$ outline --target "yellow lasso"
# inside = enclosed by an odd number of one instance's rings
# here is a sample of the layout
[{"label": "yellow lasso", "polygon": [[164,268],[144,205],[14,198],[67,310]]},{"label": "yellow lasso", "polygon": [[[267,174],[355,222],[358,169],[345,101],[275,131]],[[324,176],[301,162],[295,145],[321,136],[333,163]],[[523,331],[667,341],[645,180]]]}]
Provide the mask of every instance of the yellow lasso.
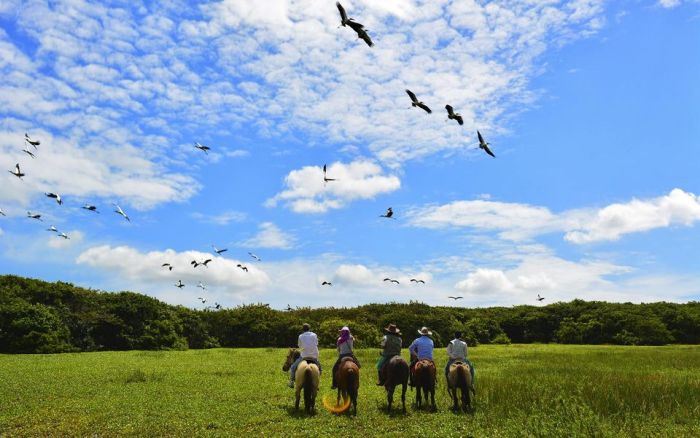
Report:
[{"label": "yellow lasso", "polygon": [[329,412],[337,414],[345,412],[350,406],[351,402],[350,397],[343,398],[341,404],[335,404],[333,400],[334,399],[338,400],[336,395],[332,395],[326,394],[323,398],[323,405]]}]

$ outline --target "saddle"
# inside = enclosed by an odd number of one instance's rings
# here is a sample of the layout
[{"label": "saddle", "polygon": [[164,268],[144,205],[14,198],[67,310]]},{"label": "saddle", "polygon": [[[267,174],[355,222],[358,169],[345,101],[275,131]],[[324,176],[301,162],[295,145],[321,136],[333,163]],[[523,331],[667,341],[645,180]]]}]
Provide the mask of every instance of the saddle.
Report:
[{"label": "saddle", "polygon": [[303,361],[307,362],[307,364],[314,364],[318,367],[320,368],[320,364],[318,360],[314,358],[308,357],[304,357],[306,358],[302,358],[302,362]]},{"label": "saddle", "polygon": [[382,366],[380,372],[382,376],[382,378],[386,378],[386,371],[387,367],[391,361],[392,360],[396,357],[401,357],[401,355],[394,355],[387,359]]}]

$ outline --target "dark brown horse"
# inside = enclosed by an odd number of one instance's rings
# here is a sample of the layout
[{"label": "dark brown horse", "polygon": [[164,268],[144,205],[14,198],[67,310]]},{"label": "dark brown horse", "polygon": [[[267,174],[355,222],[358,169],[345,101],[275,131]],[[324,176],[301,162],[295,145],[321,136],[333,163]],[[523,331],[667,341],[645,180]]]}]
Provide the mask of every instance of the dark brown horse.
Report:
[{"label": "dark brown horse", "polygon": [[342,360],[336,373],[337,388],[338,392],[336,404],[340,404],[341,395],[344,402],[347,402],[349,396],[353,409],[353,414],[357,415],[357,400],[360,383],[359,380],[360,376],[358,367],[351,357],[347,357]]},{"label": "dark brown horse", "polygon": [[401,396],[403,413],[406,413],[405,398],[408,383],[409,373],[409,367],[407,362],[400,356],[394,356],[384,366],[385,377],[384,385],[387,392],[388,412],[391,412],[394,392],[397,385],[402,385],[402,392]]},{"label": "dark brown horse", "polygon": [[431,402],[433,410],[436,410],[435,397],[436,373],[436,369],[433,361],[426,359],[422,359],[417,362],[414,367],[414,373],[413,380],[416,391],[416,404],[417,408],[421,408],[422,402],[422,395],[425,397],[426,403]]},{"label": "dark brown horse", "polygon": [[447,378],[448,388],[448,392],[453,400],[453,408],[456,412],[459,408],[457,393],[458,389],[461,390],[462,411],[467,412],[471,407],[470,392],[475,395],[469,364],[459,361],[457,361],[450,365]]}]

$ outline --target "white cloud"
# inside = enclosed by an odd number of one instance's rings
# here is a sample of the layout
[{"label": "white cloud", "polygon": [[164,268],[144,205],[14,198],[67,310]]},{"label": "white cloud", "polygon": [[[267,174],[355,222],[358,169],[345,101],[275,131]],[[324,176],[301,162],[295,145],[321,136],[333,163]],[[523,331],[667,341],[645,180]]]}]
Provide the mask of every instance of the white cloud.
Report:
[{"label": "white cloud", "polygon": [[635,199],[627,203],[612,204],[585,216],[592,216],[581,222],[577,228],[566,233],[565,239],[578,244],[600,241],[618,240],[622,236],[626,234],[646,231],[658,228],[664,228],[677,224],[689,226],[700,220],[700,199],[692,193],[686,192],[680,189],[674,189],[668,195],[648,200],[639,200]]},{"label": "white cloud", "polygon": [[221,213],[217,214],[210,215],[197,212],[191,214],[192,217],[201,222],[206,223],[224,226],[232,222],[242,222],[247,218],[247,214],[243,212],[233,211],[226,211]]},{"label": "white cloud", "polygon": [[83,241],[84,237],[84,233],[78,230],[66,231],[60,230],[60,232],[64,232],[68,237],[68,239],[61,237],[57,234],[51,232],[48,242],[48,246],[55,249],[59,249],[66,248],[79,245]]},{"label": "white cloud", "polygon": [[290,249],[294,246],[295,238],[291,235],[284,232],[272,222],[264,222],[259,225],[259,232],[254,236],[240,243],[241,246],[252,248],[267,248]]},{"label": "white cloud", "polygon": [[[175,294],[179,293],[175,285],[179,279],[187,285],[183,293],[193,294],[198,292],[196,285],[200,280],[215,291],[232,296],[242,296],[262,289],[270,283],[269,275],[257,265],[220,257],[213,256],[209,253],[194,251],[177,252],[173,250],[143,252],[128,246],[118,246],[102,245],[87,249],[77,257],[76,263],[99,269],[125,283],[135,285],[134,290],[143,290],[144,286],[165,288]],[[190,263],[193,260],[203,261],[210,258],[214,260],[204,267],[193,268]],[[246,273],[235,265],[243,262],[250,270]],[[174,266],[173,272],[160,266],[166,262]]]},{"label": "white cloud", "polygon": [[659,0],[658,3],[661,6],[665,8],[673,8],[680,5],[681,4],[681,0]]},{"label": "white cloud", "polygon": [[478,200],[468,201],[456,201],[449,204],[417,208],[408,212],[409,221],[413,226],[436,229],[441,228],[467,228],[483,232],[497,231],[501,238],[511,240],[525,240],[544,233],[563,232],[565,240],[578,244],[616,240],[627,234],[667,227],[678,224],[689,226],[700,220],[700,199],[692,193],[674,188],[668,195],[646,200],[633,200],[626,203],[617,203],[598,209],[579,209],[553,213],[547,208],[525,204]]},{"label": "white cloud", "polygon": [[300,169],[291,171],[285,178],[285,184],[287,189],[266,201],[266,205],[271,207],[276,205],[279,201],[284,201],[289,208],[298,213],[321,213],[331,209],[341,208],[351,201],[361,199],[370,199],[380,194],[392,192],[400,188],[400,179],[393,175],[383,175],[381,167],[373,162],[365,160],[357,160],[347,164],[337,162],[327,166],[327,177],[336,180],[325,183],[322,166],[306,166]]}]

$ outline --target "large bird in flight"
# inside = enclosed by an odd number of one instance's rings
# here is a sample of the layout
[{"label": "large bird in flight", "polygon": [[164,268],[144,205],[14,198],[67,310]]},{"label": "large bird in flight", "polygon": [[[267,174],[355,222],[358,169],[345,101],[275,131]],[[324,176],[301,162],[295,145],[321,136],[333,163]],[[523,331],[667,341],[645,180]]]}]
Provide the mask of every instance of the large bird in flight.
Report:
[{"label": "large bird in flight", "polygon": [[485,141],[483,137],[477,129],[478,138],[479,142],[479,148],[483,149],[487,154],[495,158],[495,156],[491,150],[489,148],[489,143]]},{"label": "large bird in flight", "polygon": [[448,119],[457,121],[459,125],[463,125],[463,119],[460,113],[455,113],[452,106],[450,105],[446,105],[445,107],[448,113]]},{"label": "large bird in flight", "polygon": [[456,300],[454,301],[464,298],[461,296],[448,296],[449,300],[450,299]]},{"label": "large bird in flight", "polygon": [[414,278],[410,279],[410,282],[420,283],[425,284],[425,281],[421,279],[417,279]]},{"label": "large bird in flight", "polygon": [[336,2],[336,5],[339,11],[341,20],[341,26],[348,26],[352,28],[357,34],[359,39],[364,40],[368,46],[373,47],[373,42],[365,30],[364,25],[358,22],[354,21],[354,19],[348,17],[344,8],[339,2]]},{"label": "large bird in flight", "polygon": [[164,263],[160,266],[165,267],[166,267],[170,270],[168,271],[172,271],[173,267],[170,263]]},{"label": "large bird in flight", "polygon": [[546,298],[542,297],[538,294],[536,300],[541,302],[542,301]]},{"label": "large bird in flight", "polygon": [[396,219],[393,216],[393,211],[391,207],[389,207],[386,212],[385,214],[378,216],[380,217]]},{"label": "large bird in flight", "polygon": [[125,218],[128,222],[130,222],[130,218],[128,216],[122,209],[118,204],[114,203],[113,204],[116,208],[117,209],[113,211]]},{"label": "large bird in flight", "polygon": [[55,199],[58,204],[62,206],[63,202],[60,195],[55,193],[45,193],[45,196],[49,198]]},{"label": "large bird in flight", "polygon": [[20,166],[19,163],[17,163],[14,171],[12,170],[7,171],[20,179],[25,176],[25,174],[21,172]]},{"label": "large bird in flight", "polygon": [[428,113],[432,112],[430,108],[425,104],[421,101],[418,100],[415,94],[411,91],[407,89],[405,91],[409,96],[412,102],[411,103],[412,107],[418,107],[422,109]]},{"label": "large bird in flight", "polygon": [[43,220],[41,218],[41,214],[34,214],[28,211],[27,214],[27,216],[28,218],[38,220],[43,222]]},{"label": "large bird in flight", "polygon": [[32,140],[28,134],[29,133],[25,133],[25,141],[34,147],[37,148],[37,146],[41,144],[40,140]]},{"label": "large bird in flight", "polygon": [[327,175],[327,168],[326,164],[324,164],[323,169],[323,175],[324,183],[331,181],[336,181],[336,179],[334,178],[328,178]]},{"label": "large bird in flight", "polygon": [[261,258],[255,254],[251,252],[248,252],[248,253],[251,257],[257,261],[261,261]]},{"label": "large bird in flight", "polygon": [[224,251],[225,252],[229,250],[225,248],[223,249],[219,249],[214,245],[212,245],[212,247],[214,251],[217,255],[221,255]]},{"label": "large bird in flight", "polygon": [[212,259],[207,259],[202,262],[197,262],[196,260],[192,260],[191,262],[191,266],[192,264],[194,268],[196,268],[200,265],[203,265],[208,268],[208,263],[212,261]]},{"label": "large bird in flight", "polygon": [[388,281],[393,283],[400,284],[400,282],[398,280],[389,278],[387,277],[388,278],[384,278],[383,281],[386,282]]},{"label": "large bird in flight", "polygon": [[186,286],[184,285],[186,284],[183,284],[181,280],[178,280],[178,282],[175,286],[181,289]]},{"label": "large bird in flight", "polygon": [[99,211],[97,211],[97,207],[94,205],[88,204],[86,204],[80,208],[100,214],[99,213]]},{"label": "large bird in flight", "polygon": [[208,151],[212,149],[211,148],[207,146],[203,145],[196,141],[194,147],[206,153],[204,154],[208,154]]}]

